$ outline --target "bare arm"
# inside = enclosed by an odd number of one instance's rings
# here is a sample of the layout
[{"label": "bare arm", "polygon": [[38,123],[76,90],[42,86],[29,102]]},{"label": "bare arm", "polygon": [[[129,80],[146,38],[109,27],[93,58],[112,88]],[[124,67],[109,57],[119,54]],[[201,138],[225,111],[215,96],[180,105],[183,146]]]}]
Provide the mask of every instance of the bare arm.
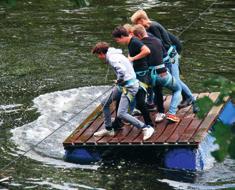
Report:
[{"label": "bare arm", "polygon": [[150,49],[145,45],[143,45],[141,49],[141,52],[135,56],[134,57],[130,57],[128,54],[128,59],[132,62],[136,60],[138,60],[145,57],[151,53]]}]

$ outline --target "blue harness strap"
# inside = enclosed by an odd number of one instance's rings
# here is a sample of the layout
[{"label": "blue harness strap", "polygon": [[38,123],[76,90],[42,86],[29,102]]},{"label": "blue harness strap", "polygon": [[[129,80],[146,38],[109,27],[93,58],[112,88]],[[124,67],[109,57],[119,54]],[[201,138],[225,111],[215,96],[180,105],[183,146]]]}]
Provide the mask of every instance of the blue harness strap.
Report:
[{"label": "blue harness strap", "polygon": [[[156,70],[157,69],[156,66],[154,67],[149,68],[151,69],[151,83],[152,87],[156,86],[157,79],[159,78],[158,74]],[[161,85],[167,86],[171,81],[173,84],[174,80],[173,82],[173,77],[169,77],[167,81],[165,81],[167,82]]]},{"label": "blue harness strap", "polygon": [[133,79],[132,79],[125,81],[125,86],[128,87],[133,85],[139,81],[135,78]]}]

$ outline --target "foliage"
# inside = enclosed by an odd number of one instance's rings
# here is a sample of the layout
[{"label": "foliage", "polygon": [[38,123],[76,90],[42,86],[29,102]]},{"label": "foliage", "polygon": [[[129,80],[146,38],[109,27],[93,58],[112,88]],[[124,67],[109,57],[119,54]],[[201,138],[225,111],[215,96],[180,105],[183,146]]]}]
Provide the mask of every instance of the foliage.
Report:
[{"label": "foliage", "polygon": [[197,113],[197,116],[202,119],[203,118],[204,118],[209,111],[213,105],[213,103],[211,99],[207,96],[204,97],[199,99],[196,101],[196,102],[200,109],[200,112]]},{"label": "foliage", "polygon": [[[220,93],[219,97],[218,98],[214,104],[208,97],[200,98],[196,101],[196,102],[200,109],[200,112],[196,114],[200,118],[201,118],[205,117],[207,113],[208,113],[212,106],[217,105],[224,103],[224,98],[226,97],[230,97],[232,102],[235,103],[235,83],[226,79],[226,78],[221,77],[217,77],[206,81],[204,84],[207,87],[209,87],[217,89]],[[227,126],[222,123],[223,122],[217,121],[213,128],[212,134],[216,139],[215,143],[219,144],[219,149],[213,152],[212,153],[212,154],[217,161],[221,162],[224,160],[226,156],[230,156],[231,158],[235,159],[235,124],[232,126]]]},{"label": "foliage", "polygon": [[219,146],[219,149],[213,152],[212,153],[212,154],[215,158],[217,161],[222,162],[229,153],[228,151],[231,147],[231,146],[235,147],[235,144],[232,144],[231,141],[234,135],[231,132],[230,126],[227,126],[222,123],[223,122],[218,121],[214,126],[214,130],[212,133],[212,137],[213,135],[216,139],[215,144],[216,142]]}]

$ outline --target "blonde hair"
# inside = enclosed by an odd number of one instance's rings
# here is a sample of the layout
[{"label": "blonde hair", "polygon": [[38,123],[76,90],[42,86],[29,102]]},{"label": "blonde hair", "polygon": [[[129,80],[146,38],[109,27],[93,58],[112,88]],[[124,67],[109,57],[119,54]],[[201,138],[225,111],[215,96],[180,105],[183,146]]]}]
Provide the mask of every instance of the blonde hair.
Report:
[{"label": "blonde hair", "polygon": [[135,12],[131,17],[131,21],[133,24],[137,24],[137,21],[140,19],[149,20],[149,19],[146,12],[143,10],[139,10]]},{"label": "blonde hair", "polygon": [[132,33],[133,31],[133,25],[127,23],[122,26],[129,32],[127,33]]},{"label": "blonde hair", "polygon": [[138,24],[139,25],[134,25],[133,28],[133,33],[135,36],[139,36],[143,37],[147,34],[145,29],[142,25]]}]

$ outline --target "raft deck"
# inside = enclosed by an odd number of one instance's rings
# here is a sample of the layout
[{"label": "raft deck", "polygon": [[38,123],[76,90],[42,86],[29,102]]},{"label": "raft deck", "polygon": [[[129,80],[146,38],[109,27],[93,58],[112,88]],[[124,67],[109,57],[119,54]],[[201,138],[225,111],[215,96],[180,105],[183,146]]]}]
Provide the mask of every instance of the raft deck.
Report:
[{"label": "raft deck", "polygon": [[[206,137],[208,131],[215,122],[223,108],[224,104],[217,106],[213,106],[204,119],[199,119],[192,111],[192,106],[189,106],[182,109],[178,110],[177,115],[182,120],[178,123],[170,123],[165,119],[159,123],[154,123],[155,132],[149,140],[143,141],[143,135],[140,129],[127,124],[123,126],[122,130],[118,131],[114,137],[94,137],[93,134],[100,129],[104,128],[103,122],[102,107],[101,105],[96,108],[77,128],[63,143],[65,149],[68,148],[92,146],[150,146],[188,146],[197,147],[202,140]],[[198,98],[208,96],[214,103],[220,94],[217,92],[213,92],[211,93],[205,93],[193,94]],[[171,96],[164,96],[164,102],[165,110],[167,111],[169,107]],[[112,104],[111,108],[113,117],[115,117],[115,104]],[[154,122],[154,116],[157,112],[151,112],[151,116]],[[136,116],[141,120],[143,121],[142,116]]]}]

